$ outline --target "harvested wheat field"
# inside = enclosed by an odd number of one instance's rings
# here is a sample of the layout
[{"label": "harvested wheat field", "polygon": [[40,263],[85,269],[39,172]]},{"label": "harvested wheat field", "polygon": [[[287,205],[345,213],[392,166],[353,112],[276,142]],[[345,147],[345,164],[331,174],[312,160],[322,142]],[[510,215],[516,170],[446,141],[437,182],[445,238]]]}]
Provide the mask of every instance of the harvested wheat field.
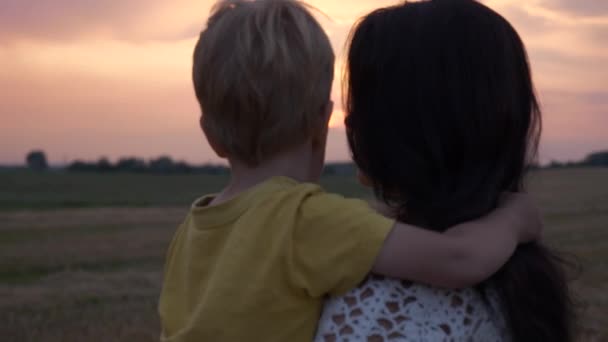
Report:
[{"label": "harvested wheat field", "polygon": [[[77,177],[72,181],[69,175],[0,175],[0,335],[5,342],[46,341],[52,342],[91,341],[158,341],[159,332],[156,304],[159,291],[164,253],[174,230],[186,212],[188,203],[198,194],[217,190],[226,179],[209,176],[191,176],[151,177],[89,175]],[[581,341],[608,341],[608,170],[582,170],[539,171],[530,178],[530,190],[537,196],[546,216],[547,227],[546,238],[548,243],[576,256],[582,266],[582,271],[572,283],[580,303],[581,321]],[[357,187],[353,181],[335,177],[323,180],[331,189],[352,195],[366,196],[366,192]],[[79,197],[77,192],[90,182],[104,185],[90,185],[85,195]],[[45,186],[43,191],[31,186],[34,179]],[[113,203],[112,185],[122,200]],[[69,198],[62,198],[62,188]],[[166,199],[162,193],[171,193]],[[49,194],[50,188],[57,192]]]}]

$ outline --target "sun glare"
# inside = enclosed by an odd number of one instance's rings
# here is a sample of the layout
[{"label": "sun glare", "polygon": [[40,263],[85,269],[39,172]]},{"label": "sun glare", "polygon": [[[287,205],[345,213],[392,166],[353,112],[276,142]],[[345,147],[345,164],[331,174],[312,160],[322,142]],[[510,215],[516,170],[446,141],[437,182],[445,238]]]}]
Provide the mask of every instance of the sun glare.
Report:
[{"label": "sun glare", "polygon": [[[216,158],[210,150],[201,151],[197,119],[199,108],[194,96],[191,81],[192,51],[214,0],[136,1],[0,1],[0,65],[5,66],[0,71],[0,163],[22,163],[24,155],[34,148],[44,148],[54,164],[75,159],[93,159],[103,156],[118,158],[125,154],[153,156],[161,152],[194,162]],[[606,81],[608,74],[608,11],[601,1],[530,0],[526,2],[511,0],[481,0],[513,22],[528,47],[537,85],[545,109],[546,125],[541,155],[544,161],[582,158],[591,150],[604,150],[608,140],[604,127],[608,126]],[[346,42],[354,22],[374,9],[395,4],[399,0],[304,0],[328,15],[316,15],[327,32],[336,53],[335,82],[331,94],[336,106],[329,123],[336,140],[329,148],[329,159],[340,160],[349,154],[342,149],[345,113],[343,109],[341,84],[347,55]],[[51,126],[36,123],[53,121]],[[93,4],[104,2],[102,7]]]},{"label": "sun glare", "polygon": [[329,125],[330,128],[343,128],[344,124],[345,114],[343,110],[334,110],[334,111],[330,120]]}]

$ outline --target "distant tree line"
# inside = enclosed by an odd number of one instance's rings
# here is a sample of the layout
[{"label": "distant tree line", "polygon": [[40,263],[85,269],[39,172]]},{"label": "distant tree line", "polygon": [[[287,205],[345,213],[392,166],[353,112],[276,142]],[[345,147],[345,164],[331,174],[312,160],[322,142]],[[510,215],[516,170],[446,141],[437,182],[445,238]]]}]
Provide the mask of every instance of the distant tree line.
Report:
[{"label": "distant tree line", "polygon": [[121,173],[143,173],[166,174],[180,174],[199,173],[216,175],[229,174],[229,168],[219,165],[192,165],[182,161],[175,161],[170,157],[166,156],[162,156],[148,161],[143,159],[132,157],[119,159],[116,163],[111,163],[107,158],[102,158],[96,162],[74,161],[66,167],[66,171],[75,172]]},{"label": "distant tree line", "polygon": [[568,162],[552,161],[545,167],[550,169],[567,168],[593,167],[608,167],[608,151],[603,151],[590,154],[586,158],[581,161],[573,162],[572,161]]},{"label": "distant tree line", "polygon": [[[221,175],[229,173],[229,168],[221,165],[212,165],[208,164],[199,166],[194,166],[182,161],[176,162],[166,155],[149,161],[138,158],[121,158],[115,163],[111,163],[107,158],[102,158],[96,162],[75,161],[66,167],[66,170],[72,172],[86,172],[109,173],[114,172],[135,173],[174,174],[186,174],[193,173],[202,174]],[[356,168],[353,163],[331,163],[326,166],[324,172],[327,175],[333,175],[348,176],[356,174]]]},{"label": "distant tree line", "polygon": [[29,169],[31,169],[37,171],[43,171],[48,169],[48,162],[46,158],[45,152],[38,150],[29,153],[26,157],[26,163]]},{"label": "distant tree line", "polygon": [[[65,169],[70,172],[79,172],[116,173],[120,172],[127,173],[179,174],[197,173],[202,174],[221,175],[229,173],[229,169],[225,166],[208,164],[204,165],[192,165],[182,161],[175,161],[170,157],[164,156],[149,160],[133,157],[121,158],[117,162],[113,163],[106,158],[102,158],[94,162],[77,160],[69,164]],[[608,167],[608,151],[603,151],[590,154],[584,160],[576,162],[564,162],[554,161],[543,167],[535,165],[533,169],[546,168],[550,169],[565,168],[590,167]],[[49,168],[46,156],[43,151],[37,150],[29,153],[26,157],[26,163],[28,168],[35,171],[43,171]],[[356,167],[351,163],[332,163],[327,165],[324,172],[328,175],[344,175],[348,176],[356,174]]]}]

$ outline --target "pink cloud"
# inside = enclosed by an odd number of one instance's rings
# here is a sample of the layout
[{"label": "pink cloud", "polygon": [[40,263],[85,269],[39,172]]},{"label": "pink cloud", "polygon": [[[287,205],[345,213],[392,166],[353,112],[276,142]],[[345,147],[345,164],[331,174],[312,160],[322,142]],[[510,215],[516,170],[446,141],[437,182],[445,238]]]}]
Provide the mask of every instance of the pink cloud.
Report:
[{"label": "pink cloud", "polygon": [[[30,148],[45,148],[54,162],[75,158],[93,159],[103,155],[114,158],[123,155],[155,156],[162,153],[195,162],[215,159],[197,127],[198,108],[191,90],[190,68],[193,40],[203,26],[213,0],[0,0],[0,107],[0,162],[19,161]],[[529,48],[535,76],[545,108],[544,158],[578,159],[591,150],[608,148],[608,109],[606,87],[608,76],[608,24],[601,15],[608,17],[606,0],[533,0],[526,2],[511,0],[497,0],[487,2],[512,22],[521,33]],[[328,14],[333,20],[320,18],[328,31],[339,56],[352,23],[361,16],[375,8],[396,3],[392,0],[314,0],[310,2]],[[343,129],[332,130],[329,147],[329,159],[348,159]],[[334,126],[339,127],[341,106],[339,86],[340,72],[332,96],[336,103]],[[557,14],[559,21],[550,15]]]},{"label": "pink cloud", "polygon": [[[36,40],[55,41],[76,40],[93,36],[107,37],[119,40],[139,41],[158,40],[172,40],[194,37],[199,32],[211,1],[200,1],[182,0],[169,2],[164,0],[103,0],[2,0],[0,4],[0,43],[18,40]],[[184,20],[175,20],[174,12],[185,12],[189,9],[192,15]]]},{"label": "pink cloud", "polygon": [[603,0],[542,0],[542,5],[553,10],[567,13],[574,16],[589,16],[593,17],[602,16],[608,16],[608,2]]}]

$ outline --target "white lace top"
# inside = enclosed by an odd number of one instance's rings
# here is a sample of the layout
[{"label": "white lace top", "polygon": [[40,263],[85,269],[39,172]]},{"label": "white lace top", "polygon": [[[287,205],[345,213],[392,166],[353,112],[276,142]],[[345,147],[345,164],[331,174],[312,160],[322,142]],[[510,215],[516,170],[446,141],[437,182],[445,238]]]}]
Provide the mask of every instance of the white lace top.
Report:
[{"label": "white lace top", "polygon": [[315,342],[364,341],[374,342],[393,341],[478,341],[489,342],[494,341],[505,342],[509,339],[503,316],[500,311],[496,294],[489,290],[485,301],[478,291],[471,289],[457,291],[441,290],[409,282],[386,279],[380,277],[372,276],[358,288],[343,296],[327,300],[319,325]]}]

